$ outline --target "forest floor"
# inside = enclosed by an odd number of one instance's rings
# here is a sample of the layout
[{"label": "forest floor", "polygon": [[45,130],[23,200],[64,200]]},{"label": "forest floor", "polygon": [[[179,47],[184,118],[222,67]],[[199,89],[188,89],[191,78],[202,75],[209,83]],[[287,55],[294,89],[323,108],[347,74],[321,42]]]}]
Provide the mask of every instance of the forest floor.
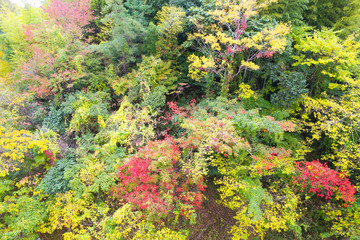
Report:
[{"label": "forest floor", "polygon": [[198,213],[198,222],[191,231],[189,238],[191,240],[226,240],[231,238],[231,235],[228,233],[231,227],[236,223],[234,218],[235,212],[217,203],[217,200],[219,200],[219,195],[214,185],[208,185],[207,189],[204,193],[205,197],[202,207]]}]

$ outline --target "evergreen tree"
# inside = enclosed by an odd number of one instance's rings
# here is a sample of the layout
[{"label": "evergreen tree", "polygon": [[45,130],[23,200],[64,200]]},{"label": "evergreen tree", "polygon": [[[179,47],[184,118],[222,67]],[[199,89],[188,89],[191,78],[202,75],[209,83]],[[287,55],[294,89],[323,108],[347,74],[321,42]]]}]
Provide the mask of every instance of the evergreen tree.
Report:
[{"label": "evergreen tree", "polygon": [[101,35],[102,37],[100,45],[94,46],[96,50],[102,53],[107,57],[111,59],[112,62],[120,65],[121,72],[127,73],[127,63],[133,63],[136,61],[136,57],[140,55],[139,48],[142,42],[142,38],[146,32],[146,28],[142,23],[141,17],[136,18],[135,16],[131,15],[131,11],[134,14],[138,12],[133,8],[129,10],[124,6],[123,0],[114,0],[108,2],[104,9],[107,13],[103,20],[104,27],[103,27]]}]

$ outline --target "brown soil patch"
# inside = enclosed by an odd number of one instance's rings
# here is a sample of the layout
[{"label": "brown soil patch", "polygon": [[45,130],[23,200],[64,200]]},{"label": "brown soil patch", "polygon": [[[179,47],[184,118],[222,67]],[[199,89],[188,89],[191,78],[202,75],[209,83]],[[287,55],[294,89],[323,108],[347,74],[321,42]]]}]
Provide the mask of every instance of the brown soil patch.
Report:
[{"label": "brown soil patch", "polygon": [[206,198],[205,199],[201,208],[198,213],[198,224],[195,225],[191,231],[189,238],[191,240],[224,240],[231,239],[231,236],[228,232],[230,229],[236,222],[233,217],[235,216],[235,212],[217,203],[216,201],[219,200],[219,195],[214,185],[209,184],[207,189],[204,194]]}]

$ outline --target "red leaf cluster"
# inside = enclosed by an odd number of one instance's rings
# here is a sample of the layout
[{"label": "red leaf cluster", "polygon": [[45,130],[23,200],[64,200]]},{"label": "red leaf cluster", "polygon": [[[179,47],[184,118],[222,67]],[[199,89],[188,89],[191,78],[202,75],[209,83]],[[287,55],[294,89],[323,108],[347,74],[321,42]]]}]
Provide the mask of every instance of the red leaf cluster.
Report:
[{"label": "red leaf cluster", "polygon": [[49,160],[50,158],[50,164],[53,165],[55,158],[54,160],[53,152],[51,152],[47,150],[45,150],[44,153],[47,157]]},{"label": "red leaf cluster", "polygon": [[116,195],[128,202],[132,203],[141,210],[146,210],[160,216],[166,216],[175,206],[178,201],[196,209],[200,208],[202,201],[202,197],[201,193],[204,189],[202,183],[196,184],[191,184],[188,178],[181,170],[179,160],[181,156],[181,152],[172,138],[166,138],[165,140],[149,142],[146,146],[140,149],[137,155],[121,166],[117,175],[121,183],[116,187]]},{"label": "red leaf cluster", "polygon": [[354,186],[350,183],[349,179],[342,174],[331,169],[325,164],[322,164],[318,161],[314,161],[310,162],[299,162],[295,164],[296,171],[297,175],[292,182],[302,187],[300,191],[305,191],[302,189],[308,189],[307,192],[326,199],[331,199],[333,195],[338,191],[340,198],[346,202],[346,206],[354,202],[355,200],[354,194],[356,193]]},{"label": "red leaf cluster", "polygon": [[88,25],[93,18],[90,4],[90,0],[73,1],[55,0],[51,0],[48,6],[44,8],[44,12],[47,13],[50,18],[54,20],[57,25],[61,27],[64,31],[68,33],[77,34],[82,31],[82,27]]}]

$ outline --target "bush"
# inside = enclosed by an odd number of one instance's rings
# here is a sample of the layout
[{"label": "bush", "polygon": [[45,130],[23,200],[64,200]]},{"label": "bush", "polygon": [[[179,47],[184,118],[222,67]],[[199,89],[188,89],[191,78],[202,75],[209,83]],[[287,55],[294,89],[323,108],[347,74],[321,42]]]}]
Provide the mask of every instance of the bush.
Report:
[{"label": "bush", "polygon": [[63,193],[69,190],[69,180],[64,177],[65,170],[71,168],[76,162],[75,157],[72,151],[68,151],[63,158],[60,159],[55,162],[53,167],[51,167],[49,171],[46,173],[39,186],[39,189],[44,191],[44,192],[48,194],[52,194]]},{"label": "bush", "polygon": [[297,175],[294,179],[293,183],[299,187],[299,191],[306,194],[315,195],[322,198],[328,199],[332,199],[335,194],[336,199],[341,199],[345,202],[345,206],[352,204],[355,200],[354,194],[356,193],[354,186],[350,182],[348,178],[341,173],[335,171],[329,168],[326,164],[322,164],[318,161],[313,161],[311,162],[298,162],[295,166]]},{"label": "bush", "polygon": [[63,120],[63,114],[61,110],[57,110],[56,108],[52,107],[51,107],[47,117],[45,117],[42,123],[42,127],[49,129],[55,132],[59,132],[60,134],[64,134],[66,126],[64,121]]},{"label": "bush", "polygon": [[61,106],[61,109],[66,116],[71,115],[71,119],[69,127],[67,130],[69,132],[79,132],[83,133],[85,132],[98,131],[100,126],[104,124],[104,120],[108,116],[109,102],[108,104],[109,96],[106,92],[85,92],[81,91],[74,94],[68,95],[65,101]]},{"label": "bush", "polygon": [[116,195],[128,202],[134,204],[140,210],[145,210],[150,218],[155,217],[155,219],[167,216],[173,209],[177,209],[181,215],[185,215],[189,217],[194,213],[194,209],[199,209],[202,202],[202,196],[201,191],[205,189],[202,182],[192,183],[191,178],[181,168],[181,152],[179,148],[171,137],[161,141],[153,141],[148,143],[144,148],[140,149],[137,155],[120,167],[117,175],[120,181],[115,190]]},{"label": "bush", "polygon": [[308,94],[307,83],[304,74],[300,72],[284,72],[286,73],[281,73],[279,77],[274,81],[278,83],[279,91],[271,95],[271,102],[279,105],[285,107],[289,107],[296,102],[301,99],[302,95]]}]

